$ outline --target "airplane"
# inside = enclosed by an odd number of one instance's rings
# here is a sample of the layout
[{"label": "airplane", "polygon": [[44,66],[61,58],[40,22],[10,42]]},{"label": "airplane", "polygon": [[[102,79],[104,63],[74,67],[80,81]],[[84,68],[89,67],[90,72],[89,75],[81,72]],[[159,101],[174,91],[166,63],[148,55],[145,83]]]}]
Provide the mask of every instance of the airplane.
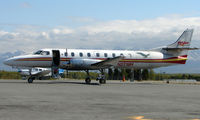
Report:
[{"label": "airplane", "polygon": [[[28,77],[29,78],[43,80],[41,79],[45,77],[43,76],[51,76],[50,72],[51,74],[51,69],[49,68],[45,68],[33,67],[35,68],[27,69],[18,69],[18,71],[23,77],[24,78]],[[29,82],[31,82],[30,80]]]},{"label": "airplane", "polygon": [[[42,49],[37,51],[32,54],[26,55],[22,55],[10,58],[4,61],[4,64],[11,66],[24,67],[41,67],[45,68],[45,67],[49,68],[50,67],[52,71],[52,77],[57,77],[59,68],[69,70],[82,70],[86,71],[87,75],[85,79],[86,84],[90,84],[91,80],[89,73],[89,70],[98,70],[102,73],[102,78],[98,80],[100,84],[105,84],[106,82],[104,75],[104,70],[111,67],[117,68],[140,69],[150,69],[154,68],[170,66],[180,64],[185,64],[187,59],[189,49],[190,50],[195,50],[199,48],[190,48],[190,45],[193,33],[193,29],[186,29],[182,34],[177,40],[177,41],[172,44],[150,50],[139,51],[127,50],[102,50],[80,49]],[[33,78],[31,76],[27,82],[32,83]]]}]

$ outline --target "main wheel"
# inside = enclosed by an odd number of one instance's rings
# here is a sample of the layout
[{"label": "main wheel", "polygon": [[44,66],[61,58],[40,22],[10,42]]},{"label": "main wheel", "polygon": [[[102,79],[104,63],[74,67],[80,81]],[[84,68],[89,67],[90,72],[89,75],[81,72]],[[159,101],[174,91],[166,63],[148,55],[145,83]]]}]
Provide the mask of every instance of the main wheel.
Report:
[{"label": "main wheel", "polygon": [[91,80],[88,76],[85,80],[86,84],[90,84],[91,82]]},{"label": "main wheel", "polygon": [[28,78],[28,83],[32,83],[33,82],[33,78],[31,77]]},{"label": "main wheel", "polygon": [[29,77],[28,79],[28,83],[32,83],[35,78],[33,77]]},{"label": "main wheel", "polygon": [[99,82],[101,84],[106,84],[106,80],[104,79],[100,79]]}]

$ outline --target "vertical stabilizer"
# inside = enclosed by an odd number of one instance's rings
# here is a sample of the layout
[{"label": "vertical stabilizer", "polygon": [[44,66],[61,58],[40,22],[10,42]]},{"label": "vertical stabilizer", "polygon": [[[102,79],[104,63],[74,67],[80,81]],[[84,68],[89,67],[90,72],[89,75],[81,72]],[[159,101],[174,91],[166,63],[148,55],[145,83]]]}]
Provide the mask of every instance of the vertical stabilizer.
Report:
[{"label": "vertical stabilizer", "polygon": [[167,48],[189,48],[190,45],[193,32],[193,29],[186,29],[178,39],[175,43],[168,45]]},{"label": "vertical stabilizer", "polygon": [[193,33],[193,29],[186,29],[178,39],[175,43],[169,45],[163,48],[162,47],[162,51],[165,55],[169,56],[178,57],[178,59],[180,59],[179,63],[181,64],[185,64],[187,59],[188,52],[189,50],[193,50],[197,48],[190,48],[191,41]]}]

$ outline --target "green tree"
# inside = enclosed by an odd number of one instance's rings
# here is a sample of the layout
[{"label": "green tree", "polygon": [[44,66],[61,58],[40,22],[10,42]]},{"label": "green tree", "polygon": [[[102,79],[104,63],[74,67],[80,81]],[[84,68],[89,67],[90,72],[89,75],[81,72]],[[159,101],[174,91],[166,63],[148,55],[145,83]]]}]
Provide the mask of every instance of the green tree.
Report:
[{"label": "green tree", "polygon": [[187,79],[189,77],[185,74],[182,74],[182,79]]},{"label": "green tree", "polygon": [[133,79],[137,80],[141,80],[141,69],[134,69],[134,76],[135,78]]},{"label": "green tree", "polygon": [[126,69],[126,79],[131,79],[132,75],[131,69]]},{"label": "green tree", "polygon": [[149,73],[148,69],[143,69],[142,72],[142,79],[144,80],[148,80],[149,78]]},{"label": "green tree", "polygon": [[118,69],[116,67],[114,70],[114,74],[113,78],[114,80],[118,80],[119,78],[119,73],[120,73]]},{"label": "green tree", "polygon": [[108,78],[109,80],[113,80],[113,72],[112,68],[109,68],[108,71]]},{"label": "green tree", "polygon": [[156,75],[155,74],[154,70],[152,69],[150,69],[149,76],[150,81],[151,80],[155,80]]}]

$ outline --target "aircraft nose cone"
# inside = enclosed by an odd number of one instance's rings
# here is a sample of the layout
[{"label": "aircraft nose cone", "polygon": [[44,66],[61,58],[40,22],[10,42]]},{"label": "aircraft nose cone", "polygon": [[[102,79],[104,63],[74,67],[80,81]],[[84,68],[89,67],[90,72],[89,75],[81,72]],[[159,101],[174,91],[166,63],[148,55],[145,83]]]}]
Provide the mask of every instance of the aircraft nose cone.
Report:
[{"label": "aircraft nose cone", "polygon": [[4,63],[6,65],[12,66],[12,62],[13,60],[9,58],[9,59],[4,60],[3,64]]},{"label": "aircraft nose cone", "polygon": [[10,62],[9,59],[7,59],[2,62],[6,65],[9,65]]}]

